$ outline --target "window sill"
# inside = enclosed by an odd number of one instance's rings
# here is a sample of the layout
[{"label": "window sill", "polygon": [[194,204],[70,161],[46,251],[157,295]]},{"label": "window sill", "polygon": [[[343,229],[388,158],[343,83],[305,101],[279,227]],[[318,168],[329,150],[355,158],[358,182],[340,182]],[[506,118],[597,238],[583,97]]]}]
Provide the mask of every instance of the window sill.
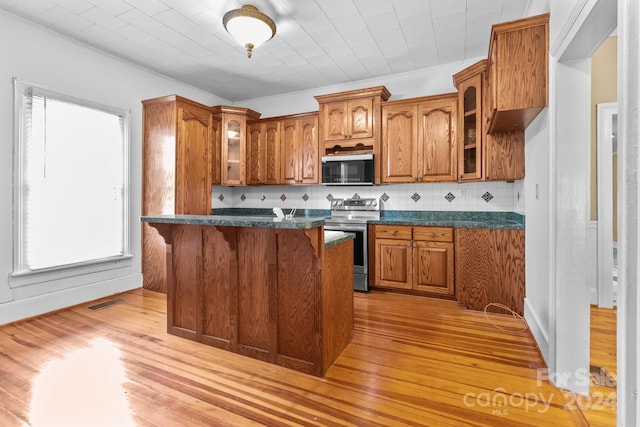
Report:
[{"label": "window sill", "polygon": [[125,255],[94,260],[78,263],[34,270],[13,271],[9,276],[9,282],[10,288],[17,288],[47,281],[52,281],[106,271],[130,267],[132,264],[133,254],[125,254]]}]

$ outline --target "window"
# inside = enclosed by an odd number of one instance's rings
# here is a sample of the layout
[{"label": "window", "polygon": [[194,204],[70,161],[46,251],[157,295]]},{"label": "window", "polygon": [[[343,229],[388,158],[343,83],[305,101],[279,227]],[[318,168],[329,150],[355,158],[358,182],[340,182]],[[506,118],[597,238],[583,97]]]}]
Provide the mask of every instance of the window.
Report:
[{"label": "window", "polygon": [[115,260],[129,256],[128,231],[128,112],[64,95],[14,79],[16,118],[16,130],[14,178],[14,275]]}]

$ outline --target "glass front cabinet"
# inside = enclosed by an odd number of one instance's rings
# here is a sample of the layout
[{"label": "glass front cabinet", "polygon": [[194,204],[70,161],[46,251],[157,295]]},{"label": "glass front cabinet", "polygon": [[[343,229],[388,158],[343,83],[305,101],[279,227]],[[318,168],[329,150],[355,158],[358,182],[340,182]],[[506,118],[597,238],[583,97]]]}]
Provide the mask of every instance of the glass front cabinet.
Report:
[{"label": "glass front cabinet", "polygon": [[213,108],[214,113],[220,118],[222,126],[221,139],[221,154],[220,159],[221,185],[244,185],[247,183],[246,176],[246,155],[247,133],[247,120],[255,120],[259,118],[261,114],[249,109],[225,106],[217,106]]},{"label": "glass front cabinet", "polygon": [[458,127],[459,133],[458,166],[458,179],[461,181],[482,179],[482,161],[483,157],[482,148],[483,133],[482,120],[482,92],[486,71],[487,60],[483,60],[453,76],[459,95],[459,102],[460,110]]}]

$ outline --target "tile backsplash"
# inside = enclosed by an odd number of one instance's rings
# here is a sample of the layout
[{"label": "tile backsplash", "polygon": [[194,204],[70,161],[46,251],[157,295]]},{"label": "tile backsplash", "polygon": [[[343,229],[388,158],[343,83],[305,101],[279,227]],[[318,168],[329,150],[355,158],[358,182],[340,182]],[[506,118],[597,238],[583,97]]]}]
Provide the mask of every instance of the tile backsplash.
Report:
[{"label": "tile backsplash", "polygon": [[524,214],[523,197],[523,185],[519,182],[474,182],[468,183],[395,184],[368,186],[325,186],[319,185],[297,186],[296,185],[231,187],[217,186],[212,187],[212,208],[271,208],[276,206],[283,208],[314,209],[330,209],[330,198],[350,198],[356,194],[362,198],[375,197],[383,200],[383,209],[394,210],[457,211],[489,211],[508,212],[517,211]]}]

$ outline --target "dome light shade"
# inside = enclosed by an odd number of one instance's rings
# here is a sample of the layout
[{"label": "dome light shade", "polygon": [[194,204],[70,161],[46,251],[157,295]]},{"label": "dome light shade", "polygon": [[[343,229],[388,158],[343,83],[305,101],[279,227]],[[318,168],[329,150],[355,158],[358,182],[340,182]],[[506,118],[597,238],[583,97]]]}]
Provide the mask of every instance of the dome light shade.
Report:
[{"label": "dome light shade", "polygon": [[276,32],[276,25],[270,17],[258,10],[255,6],[249,5],[245,5],[238,9],[232,10],[226,13],[223,18],[223,24],[227,32],[233,36],[239,43],[247,49],[247,55],[250,59],[252,55],[252,50],[273,37]]}]

